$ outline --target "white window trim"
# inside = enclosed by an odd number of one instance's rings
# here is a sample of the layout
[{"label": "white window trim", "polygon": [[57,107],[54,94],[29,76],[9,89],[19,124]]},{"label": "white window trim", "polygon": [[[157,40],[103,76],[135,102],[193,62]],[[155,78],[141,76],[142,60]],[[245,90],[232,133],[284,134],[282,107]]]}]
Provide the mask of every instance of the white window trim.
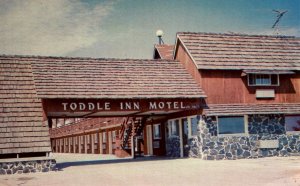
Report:
[{"label": "white window trim", "polygon": [[[154,140],[158,140],[162,139],[162,135],[161,132],[162,134],[161,128],[161,124],[159,123],[155,124],[153,124],[153,130],[152,128],[153,132],[153,138]],[[155,126],[160,126],[159,129],[159,131],[160,137],[155,137]]]},{"label": "white window trim", "polygon": [[248,115],[233,115],[235,116],[227,116],[230,117],[241,117],[243,116],[244,118],[244,124],[245,132],[243,133],[227,134],[219,134],[219,117],[226,117],[224,116],[216,116],[217,126],[217,136],[220,137],[230,137],[239,136],[243,137],[241,136],[247,136],[245,137],[249,136],[248,127]]},{"label": "white window trim", "polygon": [[267,86],[272,86],[273,87],[280,86],[279,75],[280,74],[274,74],[277,75],[277,84],[276,85],[272,85],[271,82],[271,74],[254,74],[255,76],[258,75],[269,75],[270,83],[271,84],[266,84],[258,85],[254,84],[256,85],[250,85],[250,83],[249,78],[250,80],[249,75],[251,74],[247,74],[247,80],[248,86],[252,87]]},{"label": "white window trim", "polygon": [[[167,121],[167,128],[170,129],[168,128],[170,123],[170,125],[174,125],[172,124],[175,123],[175,120],[179,120],[178,125],[180,125],[180,121],[179,118],[174,118],[176,119],[171,119]],[[173,136],[172,134],[172,130],[169,130],[169,131],[168,136],[165,137],[169,138]],[[179,137],[179,133],[180,131],[178,131],[178,135]],[[179,128],[177,129],[179,130]]]},{"label": "white window trim", "polygon": [[[189,139],[193,137],[192,132],[192,130],[191,119],[196,117],[200,115],[192,115],[190,116],[181,117],[177,118],[170,119],[166,122],[169,123],[169,121],[176,120],[178,119],[180,123],[180,125],[183,125],[182,120],[183,119],[185,119],[186,117],[188,124],[188,137]],[[202,118],[202,115],[199,116],[201,117],[199,121],[200,122]],[[170,137],[169,135],[168,137]]]}]

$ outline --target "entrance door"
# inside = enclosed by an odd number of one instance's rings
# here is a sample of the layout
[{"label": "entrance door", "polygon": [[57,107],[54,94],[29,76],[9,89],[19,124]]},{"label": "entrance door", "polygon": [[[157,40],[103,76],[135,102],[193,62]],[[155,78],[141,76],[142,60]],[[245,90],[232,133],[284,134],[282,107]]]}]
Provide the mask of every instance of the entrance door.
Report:
[{"label": "entrance door", "polygon": [[146,132],[147,130],[147,147],[148,155],[153,155],[153,151],[152,138],[152,125],[147,125]]},{"label": "entrance door", "polygon": [[184,157],[188,157],[189,153],[188,137],[188,120],[187,118],[183,118],[182,121],[182,132],[183,136],[182,134],[183,146],[183,155]]}]

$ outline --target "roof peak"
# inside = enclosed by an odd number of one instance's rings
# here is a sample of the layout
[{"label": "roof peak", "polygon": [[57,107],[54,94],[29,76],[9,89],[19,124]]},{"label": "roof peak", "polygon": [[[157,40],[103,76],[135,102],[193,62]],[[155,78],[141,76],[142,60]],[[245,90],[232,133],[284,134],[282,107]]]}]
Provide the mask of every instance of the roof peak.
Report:
[{"label": "roof peak", "polygon": [[205,32],[177,32],[176,36],[177,35],[185,34],[196,35],[212,35],[229,36],[240,36],[257,37],[261,37],[278,38],[290,38],[299,39],[298,37],[294,36],[278,35],[267,35],[261,34],[263,35],[258,34],[254,34],[238,33],[221,33]]}]

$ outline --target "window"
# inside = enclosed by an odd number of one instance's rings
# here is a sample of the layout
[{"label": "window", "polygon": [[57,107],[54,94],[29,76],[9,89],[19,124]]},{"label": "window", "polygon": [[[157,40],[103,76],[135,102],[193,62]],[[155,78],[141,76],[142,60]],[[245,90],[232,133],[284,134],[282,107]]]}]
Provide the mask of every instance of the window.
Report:
[{"label": "window", "polygon": [[191,128],[192,136],[194,136],[198,134],[197,131],[198,131],[197,127],[198,129],[198,121],[199,121],[197,117],[193,117],[192,119],[191,117]]},{"label": "window", "polygon": [[175,136],[179,136],[179,120],[170,120],[168,123],[168,137]]},{"label": "window", "polygon": [[116,131],[112,131],[112,142],[116,142]]},{"label": "window", "polygon": [[103,132],[102,135],[102,142],[105,143],[106,143],[106,132]]},{"label": "window", "polygon": [[81,144],[84,144],[84,139],[85,141],[84,136],[80,136],[81,142]]},{"label": "window", "polygon": [[90,135],[86,135],[87,143],[90,144]]},{"label": "window", "polygon": [[95,143],[98,143],[98,133],[95,133],[94,135]]},{"label": "window", "polygon": [[248,85],[251,86],[279,86],[279,78],[278,74],[249,74],[248,77]]},{"label": "window", "polygon": [[286,131],[289,132],[300,132],[300,115],[295,116],[297,115],[293,116],[287,116],[285,117],[285,121]]},{"label": "window", "polygon": [[188,138],[189,134],[189,133],[188,119],[187,118],[183,118],[182,120],[183,130],[183,134],[185,138]]},{"label": "window", "polygon": [[154,139],[161,139],[161,125],[159,124],[155,124],[154,126],[153,124],[153,129]]},{"label": "window", "polygon": [[224,135],[231,134],[243,134],[247,133],[247,128],[246,128],[244,120],[245,120],[243,116],[236,116],[232,117],[218,117],[218,134]]}]

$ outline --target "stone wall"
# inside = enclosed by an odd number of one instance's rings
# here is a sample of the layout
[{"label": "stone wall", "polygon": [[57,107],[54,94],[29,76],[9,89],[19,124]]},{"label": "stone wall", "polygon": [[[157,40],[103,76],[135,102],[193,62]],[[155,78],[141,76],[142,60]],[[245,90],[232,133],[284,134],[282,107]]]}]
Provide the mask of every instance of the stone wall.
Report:
[{"label": "stone wall", "polygon": [[[249,158],[253,158],[273,156],[279,156],[300,155],[300,134],[285,134],[284,119],[284,115],[249,115],[248,120],[248,127],[249,135],[241,136],[235,136],[217,137],[217,125],[216,121],[211,117],[207,117],[200,121],[198,129],[199,134],[198,151],[198,157],[208,160],[233,159]],[[275,139],[279,141],[279,148],[271,149],[263,149],[259,148],[259,140],[275,140]],[[194,147],[194,152],[196,148],[195,144],[190,147]]]},{"label": "stone wall", "polygon": [[189,139],[188,144],[189,148],[188,149],[188,157],[196,158],[200,158],[202,157],[200,152],[199,149],[201,148],[202,144],[200,142],[200,137],[199,135],[197,136],[193,136],[193,137]]},{"label": "stone wall", "polygon": [[17,160],[10,160],[12,161],[6,160],[0,161],[0,175],[7,174],[18,174],[29,173],[42,172],[46,172],[54,170],[56,165],[56,161],[54,159],[50,159],[32,160],[19,160],[15,159]]}]

